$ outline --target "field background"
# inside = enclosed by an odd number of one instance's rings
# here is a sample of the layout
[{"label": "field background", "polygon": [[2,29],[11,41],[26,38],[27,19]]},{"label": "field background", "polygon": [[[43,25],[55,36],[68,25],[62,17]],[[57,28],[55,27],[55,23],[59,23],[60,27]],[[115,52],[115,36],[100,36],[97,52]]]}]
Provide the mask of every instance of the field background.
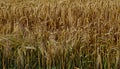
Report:
[{"label": "field background", "polygon": [[120,0],[0,0],[0,69],[119,69],[120,67]]}]

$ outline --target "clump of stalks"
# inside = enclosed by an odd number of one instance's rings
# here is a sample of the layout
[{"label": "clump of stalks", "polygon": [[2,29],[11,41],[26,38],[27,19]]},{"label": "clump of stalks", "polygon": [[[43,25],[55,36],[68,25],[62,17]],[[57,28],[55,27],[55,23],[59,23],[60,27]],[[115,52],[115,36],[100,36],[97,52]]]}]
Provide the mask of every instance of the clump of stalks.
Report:
[{"label": "clump of stalks", "polygon": [[118,0],[73,0],[39,0],[34,1],[26,0],[1,0],[0,3],[0,69],[116,69],[120,68],[120,38],[119,40],[120,34],[120,1]]}]

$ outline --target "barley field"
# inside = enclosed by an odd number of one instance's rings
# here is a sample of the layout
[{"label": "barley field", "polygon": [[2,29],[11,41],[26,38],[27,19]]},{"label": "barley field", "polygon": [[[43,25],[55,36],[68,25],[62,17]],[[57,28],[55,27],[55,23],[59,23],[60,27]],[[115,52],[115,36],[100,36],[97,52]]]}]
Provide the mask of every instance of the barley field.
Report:
[{"label": "barley field", "polygon": [[120,69],[120,0],[0,0],[0,69]]}]

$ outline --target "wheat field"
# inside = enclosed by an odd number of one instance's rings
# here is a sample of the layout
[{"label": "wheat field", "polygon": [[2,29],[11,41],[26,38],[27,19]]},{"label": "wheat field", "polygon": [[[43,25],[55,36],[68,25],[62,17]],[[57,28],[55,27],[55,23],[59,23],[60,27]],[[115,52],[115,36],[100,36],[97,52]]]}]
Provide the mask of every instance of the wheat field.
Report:
[{"label": "wheat field", "polygon": [[120,0],[0,0],[0,69],[120,69]]}]

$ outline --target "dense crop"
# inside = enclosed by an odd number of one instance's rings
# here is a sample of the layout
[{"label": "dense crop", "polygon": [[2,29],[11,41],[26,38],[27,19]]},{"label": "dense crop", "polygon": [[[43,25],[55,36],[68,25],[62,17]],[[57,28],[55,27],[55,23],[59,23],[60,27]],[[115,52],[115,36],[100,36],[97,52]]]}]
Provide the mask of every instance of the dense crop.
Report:
[{"label": "dense crop", "polygon": [[116,69],[120,68],[120,14],[120,0],[1,0],[0,3],[0,69]]}]

